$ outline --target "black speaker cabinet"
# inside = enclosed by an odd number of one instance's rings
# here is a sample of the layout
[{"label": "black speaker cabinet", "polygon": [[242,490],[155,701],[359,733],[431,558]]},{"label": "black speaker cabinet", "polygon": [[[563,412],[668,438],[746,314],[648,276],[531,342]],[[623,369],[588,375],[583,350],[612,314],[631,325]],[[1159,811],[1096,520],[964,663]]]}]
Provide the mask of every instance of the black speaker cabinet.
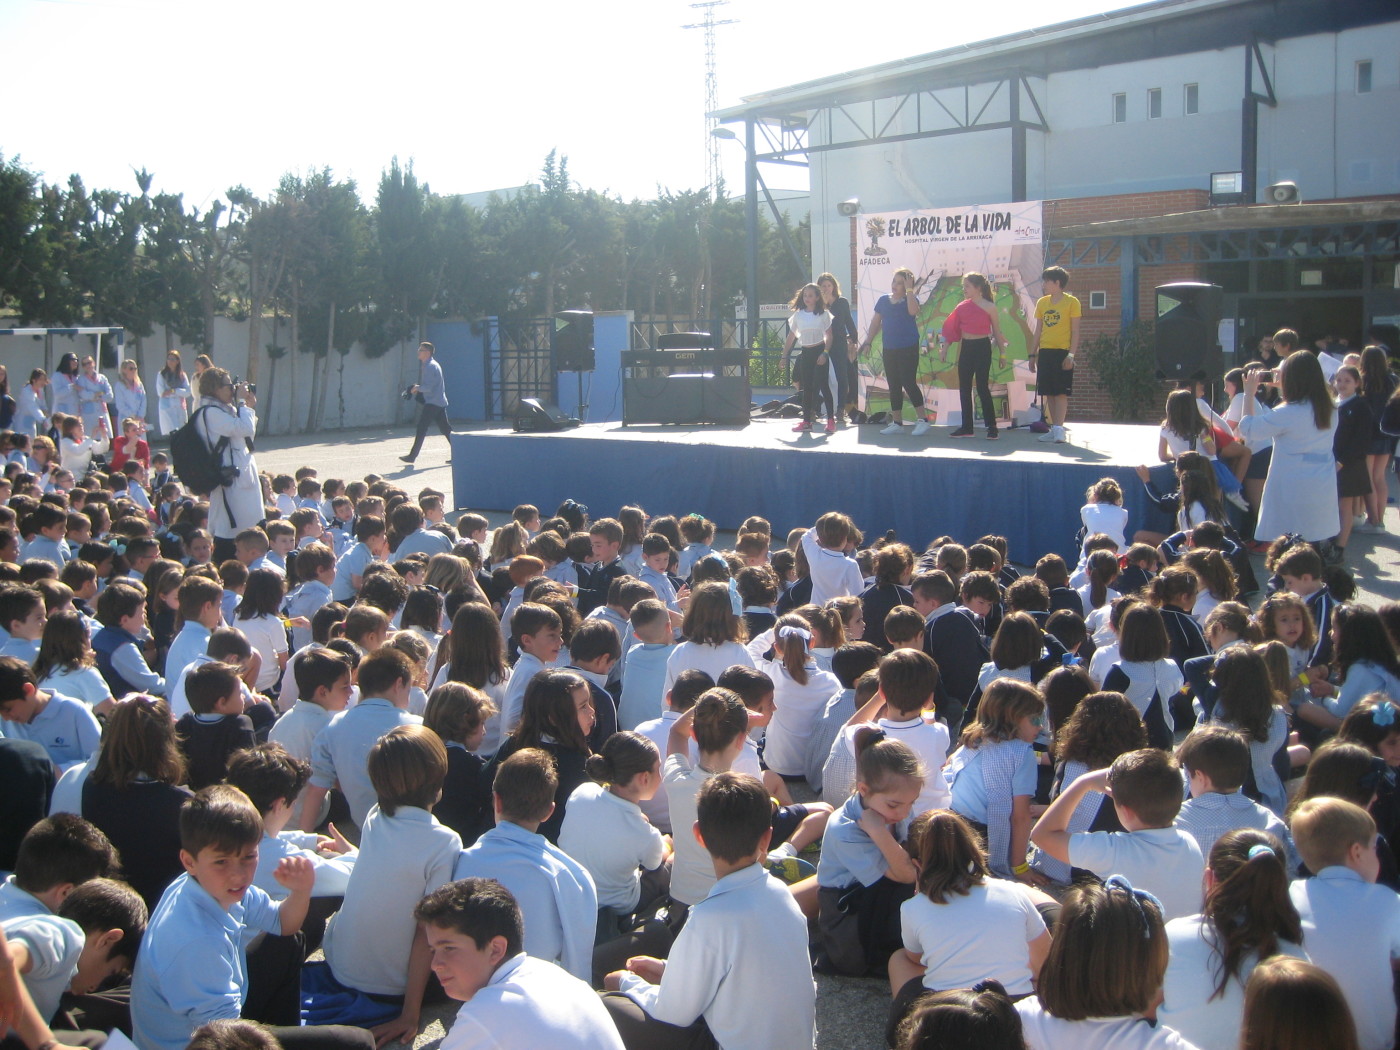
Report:
[{"label": "black speaker cabinet", "polygon": [[1157,311],[1155,346],[1158,371],[1166,379],[1179,381],[1211,377],[1220,371],[1222,365],[1218,334],[1224,291],[1219,285],[1191,282],[1179,282],[1156,287]]},{"label": "black speaker cabinet", "polygon": [[567,310],[556,314],[552,336],[552,347],[556,372],[592,372],[595,368],[594,339],[594,318],[592,312],[583,310]]},{"label": "black speaker cabinet", "polygon": [[580,426],[580,420],[566,415],[553,403],[537,398],[529,397],[520,399],[516,412],[513,427],[515,432],[530,431],[556,431]]}]

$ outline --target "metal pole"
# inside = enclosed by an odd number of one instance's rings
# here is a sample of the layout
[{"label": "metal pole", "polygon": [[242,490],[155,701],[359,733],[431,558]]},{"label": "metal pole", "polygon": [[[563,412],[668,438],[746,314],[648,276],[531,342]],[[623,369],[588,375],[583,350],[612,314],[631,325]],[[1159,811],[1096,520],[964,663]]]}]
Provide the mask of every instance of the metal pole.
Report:
[{"label": "metal pole", "polygon": [[758,173],[755,155],[755,120],[750,115],[745,122],[745,164],[746,210],[745,214],[747,254],[746,269],[746,340],[749,347],[753,346],[758,336],[759,317],[758,286],[758,264],[759,246],[758,223]]}]

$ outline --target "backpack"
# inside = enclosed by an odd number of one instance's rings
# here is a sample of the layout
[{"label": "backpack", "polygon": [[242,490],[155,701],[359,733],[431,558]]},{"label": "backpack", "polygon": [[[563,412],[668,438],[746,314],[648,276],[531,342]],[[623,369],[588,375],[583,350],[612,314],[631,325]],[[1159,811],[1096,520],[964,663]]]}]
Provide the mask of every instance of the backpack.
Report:
[{"label": "backpack", "polygon": [[230,470],[223,462],[223,454],[230,444],[228,437],[220,438],[211,450],[196,425],[201,413],[208,411],[211,406],[203,406],[195,411],[187,422],[171,434],[170,450],[173,472],[187,489],[198,495],[208,495],[231,481],[227,474]]}]

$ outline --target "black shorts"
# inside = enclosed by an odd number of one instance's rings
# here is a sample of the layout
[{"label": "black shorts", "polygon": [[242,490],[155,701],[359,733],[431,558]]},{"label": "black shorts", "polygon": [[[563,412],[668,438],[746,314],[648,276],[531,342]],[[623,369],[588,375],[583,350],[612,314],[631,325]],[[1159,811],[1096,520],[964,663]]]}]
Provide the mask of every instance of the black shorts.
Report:
[{"label": "black shorts", "polygon": [[772,832],[770,844],[770,849],[775,848],[788,840],[796,831],[802,822],[809,814],[808,808],[801,804],[795,804],[791,806],[779,807],[775,810],[772,822]]},{"label": "black shorts", "polygon": [[1272,444],[1266,448],[1252,455],[1244,480],[1266,480],[1272,456]]},{"label": "black shorts", "polygon": [[1037,358],[1037,391],[1040,396],[1066,396],[1072,394],[1073,376],[1073,369],[1064,369],[1062,365],[1069,352],[1067,349],[1041,348]]}]

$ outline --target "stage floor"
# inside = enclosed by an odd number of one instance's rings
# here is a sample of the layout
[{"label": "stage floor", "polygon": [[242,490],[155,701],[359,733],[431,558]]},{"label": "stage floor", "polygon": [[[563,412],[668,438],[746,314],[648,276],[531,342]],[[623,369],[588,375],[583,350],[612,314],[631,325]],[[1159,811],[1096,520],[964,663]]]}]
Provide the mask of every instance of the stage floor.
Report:
[{"label": "stage floor", "polygon": [[[875,454],[905,457],[986,460],[1015,459],[1049,463],[1102,464],[1132,467],[1157,463],[1158,425],[1139,424],[1081,423],[1067,426],[1072,441],[1062,444],[1040,443],[1040,436],[1023,428],[1001,430],[998,440],[988,440],[980,424],[974,437],[952,439],[952,426],[933,426],[924,435],[914,438],[910,424],[900,434],[884,436],[879,425],[844,426],[828,436],[818,423],[812,432],[793,433],[794,419],[753,420],[746,426],[621,424],[617,422],[590,424],[564,431],[510,436],[544,441],[564,436],[582,440],[801,451],[822,454]],[[511,433],[509,425],[498,424],[470,431],[474,433]]]},{"label": "stage floor", "polygon": [[[900,435],[881,435],[879,425],[840,428],[835,434],[793,432],[794,420],[757,420],[745,427],[591,424],[566,431],[518,434],[501,424],[455,434],[453,474],[457,505],[504,508],[528,501],[547,511],[570,496],[588,505],[595,517],[613,514],[625,503],[638,503],[651,514],[699,512],[731,530],[751,513],[768,517],[778,535],[833,508],[851,514],[870,539],[890,528],[917,546],[944,532],[969,542],[986,533],[1007,535],[1017,560],[1052,550],[1071,555],[1085,489],[1102,476],[1116,477],[1123,486],[1133,528],[1161,526],[1161,515],[1148,503],[1133,468],[1156,463],[1158,429],[1156,425],[1087,423],[1069,426],[1070,443],[1042,443],[1026,429],[1002,430],[998,441],[987,440],[981,427],[973,438],[951,439],[952,427],[936,426],[916,439],[908,426]],[[1155,475],[1170,486],[1170,471],[1158,464]]]}]

